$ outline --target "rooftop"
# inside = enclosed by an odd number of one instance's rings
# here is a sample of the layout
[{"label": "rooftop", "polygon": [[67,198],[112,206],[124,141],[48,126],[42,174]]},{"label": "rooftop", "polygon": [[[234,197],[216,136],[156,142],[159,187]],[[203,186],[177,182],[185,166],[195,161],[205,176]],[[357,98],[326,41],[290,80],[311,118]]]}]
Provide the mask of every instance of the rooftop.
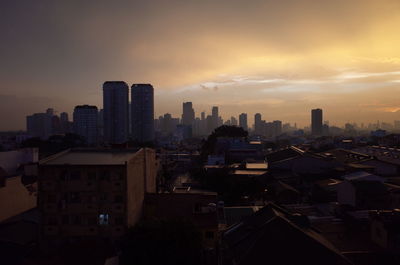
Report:
[{"label": "rooftop", "polygon": [[139,150],[135,149],[70,149],[44,159],[40,161],[40,165],[123,165]]}]

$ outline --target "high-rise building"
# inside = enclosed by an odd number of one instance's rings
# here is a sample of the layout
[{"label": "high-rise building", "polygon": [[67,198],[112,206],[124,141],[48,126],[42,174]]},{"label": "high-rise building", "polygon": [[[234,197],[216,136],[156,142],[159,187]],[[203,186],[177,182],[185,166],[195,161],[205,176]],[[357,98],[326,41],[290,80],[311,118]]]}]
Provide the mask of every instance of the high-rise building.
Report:
[{"label": "high-rise building", "polygon": [[260,113],[256,113],[254,119],[254,126],[255,134],[260,135],[262,135],[264,130],[262,122],[262,117]]},{"label": "high-rise building", "polygon": [[133,84],[131,88],[131,112],[132,134],[133,140],[143,143],[146,142],[150,142],[154,141],[154,87],[150,84]]},{"label": "high-rise building", "polygon": [[103,106],[104,128],[104,140],[109,143],[119,144],[124,143],[128,140],[129,121],[128,102],[129,86],[125,82],[121,81],[108,81],[103,84]]},{"label": "high-rise building", "polygon": [[39,137],[42,139],[46,139],[50,136],[52,135],[52,116],[46,113],[36,113],[34,114],[26,117],[26,121],[27,131],[28,135],[35,137]]},{"label": "high-rise building", "polygon": [[313,135],[322,135],[323,129],[323,114],[322,109],[313,109],[311,112],[311,130]]},{"label": "high-rise building", "polygon": [[212,109],[212,129],[214,129],[218,127],[220,123],[219,115],[219,111],[217,106],[213,106]]},{"label": "high-rise building", "polygon": [[246,131],[248,130],[247,115],[246,113],[241,113],[239,116],[239,127],[241,127]]},{"label": "high-rise building", "polygon": [[69,119],[68,114],[69,113],[63,112],[60,115],[60,124],[62,133],[69,133],[71,131]]},{"label": "high-rise building", "polygon": [[236,118],[235,117],[231,117],[230,122],[231,125],[233,126],[237,126],[238,124],[238,122]]},{"label": "high-rise building", "polygon": [[79,105],[74,108],[73,119],[73,123],[74,133],[78,134],[86,139],[87,144],[92,145],[96,144],[98,140],[98,110],[96,106],[84,105]]},{"label": "high-rise building", "polygon": [[192,102],[184,102],[183,105],[182,122],[183,125],[190,125],[190,127],[193,123],[195,118],[195,113],[192,104]]},{"label": "high-rise building", "polygon": [[274,137],[278,136],[282,134],[282,121],[278,120],[276,120],[272,122],[273,126],[273,133]]}]

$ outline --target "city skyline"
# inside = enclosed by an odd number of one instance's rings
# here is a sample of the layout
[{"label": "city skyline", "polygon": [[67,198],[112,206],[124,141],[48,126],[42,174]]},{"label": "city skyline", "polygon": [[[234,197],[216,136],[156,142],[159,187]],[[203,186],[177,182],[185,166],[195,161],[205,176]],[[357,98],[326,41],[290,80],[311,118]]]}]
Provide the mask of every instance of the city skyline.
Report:
[{"label": "city skyline", "polygon": [[[96,1],[96,5],[84,3],[42,1],[38,3],[30,1],[6,2],[0,26],[4,33],[0,51],[4,63],[1,67],[0,104],[0,131],[24,129],[24,117],[51,106],[72,116],[73,106],[87,104],[101,107],[102,95],[98,92],[103,80],[124,80],[130,84],[147,82],[155,86],[155,117],[168,113],[178,116],[182,102],[193,101],[197,112],[208,110],[213,106],[219,106],[222,117],[226,119],[244,112],[251,114],[260,113],[268,120],[283,120],[305,126],[309,124],[309,109],[322,108],[331,124],[342,125],[347,122],[365,123],[379,121],[391,122],[399,117],[400,44],[397,36],[400,2],[391,0],[381,1],[341,1],[316,3],[312,1],[254,1],[250,4],[239,1],[187,1],[183,4],[178,1],[154,1],[150,3],[135,1],[116,5],[105,1]],[[9,119],[9,113],[13,113],[14,119]]]}]

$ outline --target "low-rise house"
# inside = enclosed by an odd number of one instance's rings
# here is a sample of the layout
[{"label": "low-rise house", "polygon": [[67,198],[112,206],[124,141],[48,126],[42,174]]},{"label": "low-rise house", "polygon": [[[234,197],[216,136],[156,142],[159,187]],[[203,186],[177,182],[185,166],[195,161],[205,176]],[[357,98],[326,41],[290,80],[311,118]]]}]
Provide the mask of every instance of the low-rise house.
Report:
[{"label": "low-rise house", "polygon": [[193,223],[194,225],[202,234],[204,247],[209,248],[215,248],[218,238],[218,227],[217,204],[217,193],[199,190],[195,190],[188,187],[175,187],[171,193],[146,193],[144,213],[144,220],[183,220]]},{"label": "low-rise house", "polygon": [[251,265],[264,264],[278,264],[282,265],[297,264],[307,264],[311,265],[330,264],[352,264],[346,258],[315,230],[310,225],[307,217],[296,214],[292,214],[286,210],[273,204],[268,204],[263,208],[234,225],[230,227],[222,234],[219,265],[232,264],[240,265],[247,264]]},{"label": "low-rise house", "polygon": [[370,211],[370,226],[371,240],[385,250],[389,251],[396,252],[400,251],[400,212],[399,208],[394,210],[386,210]]}]

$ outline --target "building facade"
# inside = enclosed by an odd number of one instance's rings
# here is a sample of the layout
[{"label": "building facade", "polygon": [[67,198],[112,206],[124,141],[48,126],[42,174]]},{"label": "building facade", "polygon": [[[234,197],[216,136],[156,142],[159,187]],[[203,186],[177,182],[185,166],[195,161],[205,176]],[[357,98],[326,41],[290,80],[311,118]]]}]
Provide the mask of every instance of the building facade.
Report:
[{"label": "building facade", "polygon": [[311,126],[312,134],[315,135],[322,135],[323,127],[323,114],[322,109],[313,109],[311,112]]},{"label": "building facade", "polygon": [[192,104],[192,102],[184,102],[183,105],[182,122],[183,125],[190,125],[190,127],[193,123],[195,118],[195,113]]},{"label": "building facade", "polygon": [[38,193],[38,207],[42,215],[41,233],[43,238],[49,240],[62,240],[68,238],[115,238],[123,235],[127,228],[136,224],[141,217],[145,192],[156,192],[156,179],[157,165],[155,157],[155,151],[151,149],[142,149],[138,151],[125,149],[121,150],[104,149],[78,149],[76,150],[68,150],[45,159],[39,162]]},{"label": "building facade", "polygon": [[148,84],[133,84],[131,88],[131,116],[132,134],[133,140],[143,143],[144,142],[150,142],[154,141],[154,90],[152,85]]},{"label": "building facade", "polygon": [[103,84],[103,107],[104,129],[104,140],[109,143],[114,144],[119,144],[124,143],[128,140],[129,124],[129,106],[128,104],[129,100],[128,96],[129,92],[129,86],[125,82],[121,81],[108,81]]},{"label": "building facade", "polygon": [[239,127],[242,127],[246,132],[248,129],[247,114],[245,113],[241,113],[239,116]]},{"label": "building facade", "polygon": [[92,145],[96,144],[98,140],[98,110],[96,106],[80,105],[75,107],[73,115],[73,121],[74,133],[78,134],[86,139],[87,144]]}]

